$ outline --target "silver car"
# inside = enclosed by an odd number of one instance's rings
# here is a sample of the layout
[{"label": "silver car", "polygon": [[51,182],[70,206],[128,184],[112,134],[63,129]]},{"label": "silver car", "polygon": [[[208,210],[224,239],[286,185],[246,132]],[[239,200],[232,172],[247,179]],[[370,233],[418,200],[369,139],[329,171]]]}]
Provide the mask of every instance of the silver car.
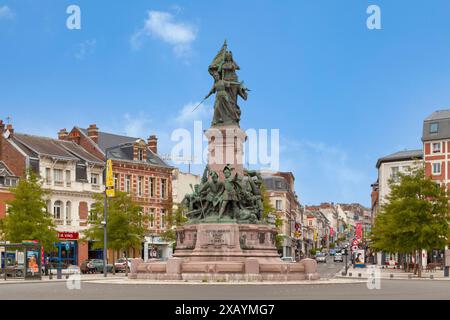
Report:
[{"label": "silver car", "polygon": [[315,259],[317,262],[318,263],[323,262],[321,263],[326,263],[326,256],[322,253],[317,253],[315,257]]},{"label": "silver car", "polygon": [[333,260],[335,262],[343,262],[343,257],[341,253],[336,253]]}]

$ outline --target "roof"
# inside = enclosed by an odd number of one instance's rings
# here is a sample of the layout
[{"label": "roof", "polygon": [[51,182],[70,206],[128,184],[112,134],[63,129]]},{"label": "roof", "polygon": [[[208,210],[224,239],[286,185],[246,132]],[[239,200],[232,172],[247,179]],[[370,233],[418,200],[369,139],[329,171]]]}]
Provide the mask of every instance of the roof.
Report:
[{"label": "roof", "polygon": [[[103,132],[99,131],[98,134],[98,142],[97,144],[104,153],[106,149],[117,146],[122,144],[131,143],[136,141],[140,139],[138,138],[125,136],[108,133]],[[88,135],[88,131],[87,129],[79,128],[87,137]]]},{"label": "roof", "polygon": [[82,160],[90,163],[103,164],[99,159],[89,153],[80,146],[73,142],[53,139],[45,137],[24,134],[16,133],[11,136],[12,141],[25,153],[30,157],[38,158],[40,156],[46,156],[57,159],[69,161],[77,161]]},{"label": "roof", "polygon": [[446,109],[444,110],[438,110],[434,112],[423,121],[431,121],[445,119],[450,119],[450,109]]},{"label": "roof", "polygon": [[400,151],[389,155],[378,159],[376,166],[376,169],[380,167],[381,163],[400,161],[413,160],[418,159],[422,159],[423,157],[423,151],[422,149],[418,150],[410,150]]},{"label": "roof", "polygon": [[[108,148],[108,157],[112,159],[127,161],[133,161],[133,144],[137,141],[142,139],[138,138],[119,135],[98,131],[98,146],[104,153]],[[147,146],[146,148],[147,160],[147,164],[171,168],[171,166],[169,165],[156,154]],[[92,140],[88,135],[87,129],[77,128],[89,139],[95,144]]]},{"label": "roof", "polygon": [[6,177],[4,176],[11,177],[15,177],[15,176],[12,172],[3,161],[0,161],[0,176]]},{"label": "roof", "polygon": [[285,179],[285,178],[278,176],[264,176],[262,177],[264,185],[265,186],[267,190],[274,191],[289,191],[289,187]]},{"label": "roof", "polygon": [[[423,126],[422,141],[427,141],[449,139],[450,137],[450,108],[445,110],[439,110],[434,112],[424,120]],[[433,131],[430,130],[433,129]]]}]

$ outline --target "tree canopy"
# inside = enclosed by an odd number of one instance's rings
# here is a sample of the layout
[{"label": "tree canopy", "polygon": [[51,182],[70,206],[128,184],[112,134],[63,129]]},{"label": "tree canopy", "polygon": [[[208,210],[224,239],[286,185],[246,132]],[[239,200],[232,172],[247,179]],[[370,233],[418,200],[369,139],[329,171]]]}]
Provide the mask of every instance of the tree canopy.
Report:
[{"label": "tree canopy", "polygon": [[18,185],[10,190],[15,198],[8,203],[8,214],[2,222],[0,226],[5,239],[13,243],[20,243],[25,240],[37,240],[44,248],[47,252],[54,250],[54,243],[58,241],[57,232],[52,217],[47,208],[46,199],[48,192],[43,189],[39,177],[32,170],[28,170],[25,178],[20,179]]},{"label": "tree canopy", "polygon": [[371,233],[372,248],[389,252],[410,253],[421,249],[430,250],[437,248],[442,248],[448,243],[449,235],[449,197],[445,185],[440,184],[426,176],[423,167],[411,170],[406,174],[399,174],[399,179],[389,181],[391,192],[375,219],[375,223]]},{"label": "tree canopy", "polygon": [[[107,234],[107,244],[108,248],[117,251],[122,250],[126,250],[130,248],[140,248],[146,230],[145,223],[147,218],[143,215],[141,206],[134,202],[129,194],[122,192],[116,192],[115,197],[108,199]],[[90,221],[92,226],[84,232],[84,240],[94,240],[94,248],[103,248],[104,230],[102,223],[104,219],[104,194],[94,194],[95,203],[92,205]]]}]

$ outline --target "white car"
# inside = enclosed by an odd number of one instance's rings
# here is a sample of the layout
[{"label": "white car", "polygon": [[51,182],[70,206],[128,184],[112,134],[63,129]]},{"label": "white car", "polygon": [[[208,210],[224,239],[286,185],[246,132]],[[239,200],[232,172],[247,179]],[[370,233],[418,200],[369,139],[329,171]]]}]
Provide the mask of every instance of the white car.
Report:
[{"label": "white car", "polygon": [[321,263],[326,263],[326,256],[322,253],[317,253],[315,257],[315,259],[317,262],[318,263],[323,262]]}]

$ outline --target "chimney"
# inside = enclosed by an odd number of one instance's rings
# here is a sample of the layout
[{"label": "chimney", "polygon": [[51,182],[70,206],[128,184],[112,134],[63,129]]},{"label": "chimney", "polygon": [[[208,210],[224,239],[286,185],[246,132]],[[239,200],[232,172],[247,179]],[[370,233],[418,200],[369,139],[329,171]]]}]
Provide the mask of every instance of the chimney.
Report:
[{"label": "chimney", "polygon": [[88,135],[97,145],[98,143],[98,136],[99,130],[96,125],[97,124],[91,124],[87,130],[88,131]]},{"label": "chimney", "polygon": [[151,135],[148,139],[148,146],[153,153],[157,154],[157,139],[156,135]]},{"label": "chimney", "polygon": [[65,129],[61,129],[58,133],[58,139],[61,140],[67,140],[68,134],[67,130],[64,128]]},{"label": "chimney", "polygon": [[14,130],[12,124],[8,124],[7,127],[7,129],[10,133],[11,134],[15,133],[14,132]]}]

